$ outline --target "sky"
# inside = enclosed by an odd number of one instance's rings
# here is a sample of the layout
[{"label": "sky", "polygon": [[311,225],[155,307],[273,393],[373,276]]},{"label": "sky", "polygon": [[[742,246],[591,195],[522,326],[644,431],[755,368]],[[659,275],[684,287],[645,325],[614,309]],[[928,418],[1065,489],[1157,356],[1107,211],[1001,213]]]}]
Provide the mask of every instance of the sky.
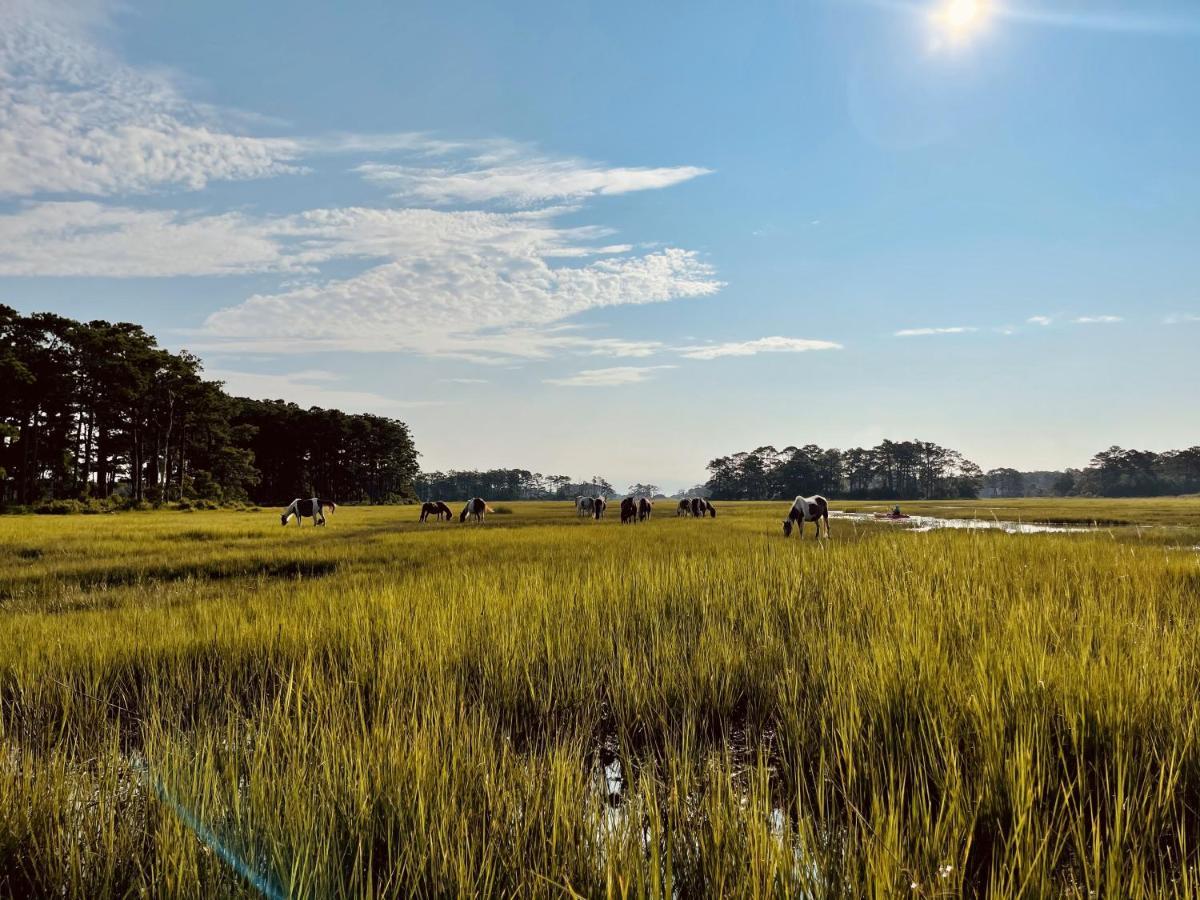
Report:
[{"label": "sky", "polygon": [[0,301],[24,311],[142,323],[167,348],[192,350],[232,393],[393,416],[410,424],[425,469],[510,467],[680,489],[705,480],[708,460],[765,444],[849,447],[918,436],[959,450],[986,469],[1077,467],[1111,444],[1161,450],[1200,443],[1200,6],[1191,0],[820,0],[662,3],[230,2],[0,0]]}]

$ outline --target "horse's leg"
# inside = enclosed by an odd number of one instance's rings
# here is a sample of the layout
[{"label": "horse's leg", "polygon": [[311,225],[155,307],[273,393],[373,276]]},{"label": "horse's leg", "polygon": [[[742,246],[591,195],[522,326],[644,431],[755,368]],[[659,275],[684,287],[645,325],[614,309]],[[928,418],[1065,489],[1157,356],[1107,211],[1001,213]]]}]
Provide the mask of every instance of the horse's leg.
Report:
[{"label": "horse's leg", "polygon": [[825,525],[825,535],[828,540],[830,538],[829,517],[827,510],[823,516],[824,521]]}]

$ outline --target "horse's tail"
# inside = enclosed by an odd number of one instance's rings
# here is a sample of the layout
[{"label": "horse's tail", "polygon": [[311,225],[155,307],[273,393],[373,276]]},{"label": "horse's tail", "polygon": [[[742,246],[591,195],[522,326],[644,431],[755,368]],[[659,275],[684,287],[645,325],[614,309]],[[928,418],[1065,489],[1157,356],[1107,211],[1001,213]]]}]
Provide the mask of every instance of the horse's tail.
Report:
[{"label": "horse's tail", "polygon": [[488,513],[494,513],[494,510],[488,505],[487,505],[485,501],[485,512]]},{"label": "horse's tail", "polygon": [[330,512],[335,512],[337,507],[336,503],[328,500],[320,499],[318,502],[322,508],[327,507]]}]

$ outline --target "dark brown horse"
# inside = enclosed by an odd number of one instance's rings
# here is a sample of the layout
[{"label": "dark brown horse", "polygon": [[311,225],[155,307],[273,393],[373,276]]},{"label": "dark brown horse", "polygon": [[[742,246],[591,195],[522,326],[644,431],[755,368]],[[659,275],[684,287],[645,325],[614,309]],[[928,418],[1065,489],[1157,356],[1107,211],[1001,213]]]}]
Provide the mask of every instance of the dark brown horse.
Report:
[{"label": "dark brown horse", "polygon": [[601,496],[597,496],[593,502],[593,515],[595,520],[600,520],[603,516],[607,506],[606,500]]},{"label": "dark brown horse", "polygon": [[648,520],[651,516],[652,510],[652,502],[647,498],[643,497],[638,500],[638,521]]},{"label": "dark brown horse", "polygon": [[676,513],[677,517],[682,516],[692,516],[692,501],[686,498],[683,499],[679,500]]},{"label": "dark brown horse", "polygon": [[631,523],[636,523],[638,520],[638,503],[633,497],[627,497],[622,500],[620,508],[620,520],[622,524]]},{"label": "dark brown horse", "polygon": [[448,505],[441,501],[434,502],[425,502],[422,504],[420,517],[419,521],[423,523],[427,521],[430,515],[433,515],[438,522],[444,520],[449,521],[453,515],[452,511]]}]

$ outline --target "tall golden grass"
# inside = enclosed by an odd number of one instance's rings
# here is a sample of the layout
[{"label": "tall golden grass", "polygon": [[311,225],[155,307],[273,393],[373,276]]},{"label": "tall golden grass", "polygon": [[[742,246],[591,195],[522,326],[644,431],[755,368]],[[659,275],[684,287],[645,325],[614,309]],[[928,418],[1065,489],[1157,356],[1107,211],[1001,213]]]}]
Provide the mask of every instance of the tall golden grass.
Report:
[{"label": "tall golden grass", "polygon": [[785,540],[778,526],[788,504],[720,504],[717,520],[657,518],[634,526],[577,519],[569,504],[519,504],[483,525],[417,524],[414,508],[340,508],[326,529],[279,527],[275,511],[0,519],[0,896],[346,896],[672,897],[1200,896],[1200,554],[1193,551],[1200,501],[1161,501],[1173,509],[1175,529],[1112,528],[1085,534],[909,533],[889,525],[834,520],[832,541]]}]

